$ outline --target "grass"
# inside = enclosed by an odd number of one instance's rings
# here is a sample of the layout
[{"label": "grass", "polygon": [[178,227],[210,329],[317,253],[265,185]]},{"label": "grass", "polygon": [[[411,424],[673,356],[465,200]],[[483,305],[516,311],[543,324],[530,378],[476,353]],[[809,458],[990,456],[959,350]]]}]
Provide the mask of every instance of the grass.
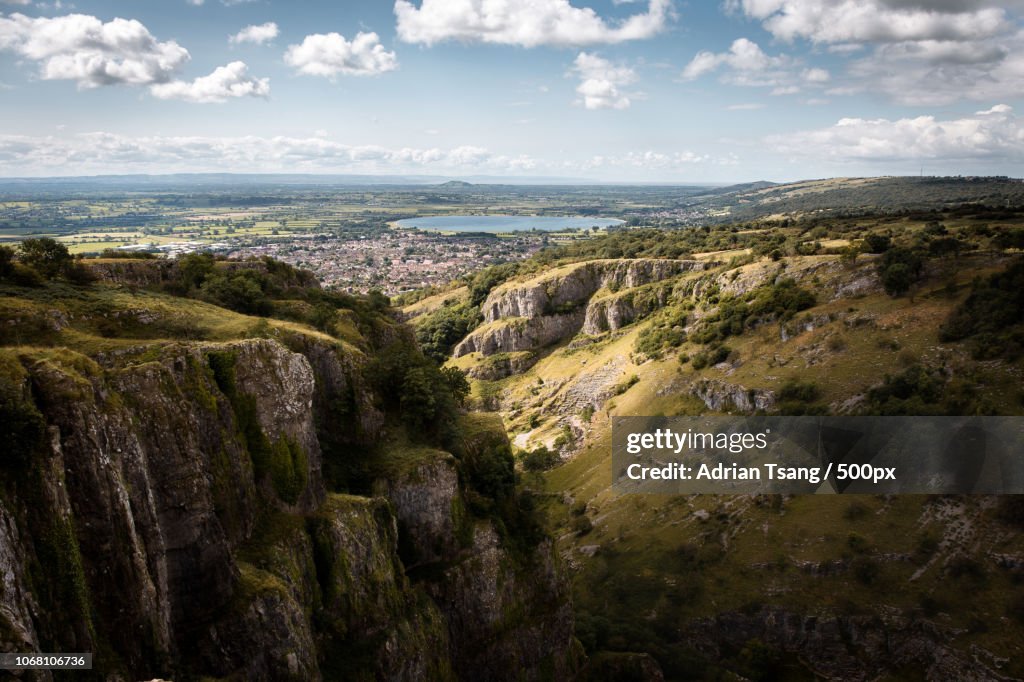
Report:
[{"label": "grass", "polygon": [[[81,288],[58,283],[39,288],[26,288],[0,285],[0,317],[18,322],[0,330],[0,341],[13,345],[67,346],[86,355],[177,341],[226,341],[262,335],[280,336],[301,335],[357,353],[351,342],[341,341],[305,325],[293,322],[243,315],[200,301],[145,291],[130,292],[117,287],[98,285]],[[348,336],[356,339],[350,323],[343,323]]]},{"label": "grass", "polygon": [[[582,445],[569,461],[543,474],[543,510],[563,552],[576,567],[573,592],[578,614],[608,616],[615,625],[651,629],[652,618],[672,631],[695,619],[770,605],[803,614],[927,614],[942,628],[960,629],[953,646],[964,653],[974,644],[1010,659],[1002,674],[1024,674],[1024,651],[1018,627],[1005,627],[1008,597],[1020,591],[1011,572],[995,568],[988,554],[1022,555],[1024,538],[993,519],[988,498],[958,498],[950,501],[922,496],[827,496],[765,497],[617,495],[611,488],[610,418],[615,415],[691,415],[711,413],[687,388],[701,377],[774,392],[790,381],[813,381],[821,392],[818,403],[837,405],[879,383],[884,375],[901,373],[910,362],[950,367],[957,376],[973,376],[983,393],[1004,411],[1020,412],[1019,360],[1014,365],[974,363],[961,345],[939,343],[938,328],[967,293],[971,280],[1003,267],[990,252],[963,256],[955,264],[952,289],[947,286],[951,264],[939,263],[910,297],[893,298],[871,289],[833,299],[830,293],[839,282],[874,276],[874,258],[861,256],[854,266],[840,263],[837,256],[804,256],[755,261],[734,269],[721,265],[710,274],[727,290],[741,291],[783,269],[819,293],[817,306],[798,314],[785,341],[779,323],[768,323],[728,339],[736,361],[696,371],[676,358],[681,353],[692,357],[703,347],[687,341],[661,359],[644,361],[632,354],[637,336],[656,320],[642,320],[574,351],[565,343],[550,350],[525,373],[496,382],[475,382],[474,388],[501,395],[502,413],[518,447],[527,450],[552,440],[576,413],[565,400],[577,384],[600,367],[616,368],[606,382],[612,395],[616,385],[629,388],[603,403],[584,426]],[[519,287],[549,282],[579,266],[571,263],[502,286]],[[585,506],[592,529],[584,535],[575,532],[573,507]],[[466,370],[488,361],[476,353],[450,362]],[[699,255],[725,264],[742,250]],[[952,575],[961,553],[978,567]],[[698,300],[697,319],[714,305]],[[584,545],[600,546],[593,556],[578,551]],[[942,512],[946,503],[962,512]]]}]

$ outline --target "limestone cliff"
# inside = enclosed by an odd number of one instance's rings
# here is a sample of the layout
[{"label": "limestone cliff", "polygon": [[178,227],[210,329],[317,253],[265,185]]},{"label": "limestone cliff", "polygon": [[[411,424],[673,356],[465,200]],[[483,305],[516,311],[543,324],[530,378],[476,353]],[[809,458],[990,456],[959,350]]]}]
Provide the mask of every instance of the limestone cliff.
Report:
[{"label": "limestone cliff", "polygon": [[547,542],[528,552],[514,553],[492,524],[466,512],[457,460],[445,453],[380,481],[373,497],[329,494],[324,484],[322,448],[333,431],[356,443],[377,439],[384,422],[358,370],[366,361],[345,346],[298,334],[290,338],[162,344],[89,357],[65,350],[26,351],[4,367],[4,429],[12,447],[0,462],[0,651],[93,651],[98,675],[117,675],[124,679],[227,677],[246,679],[480,679],[531,679],[568,677],[573,665],[573,620],[567,589]]},{"label": "limestone cliff", "polygon": [[[670,278],[681,273],[706,269],[711,264],[701,261],[654,259],[612,259],[589,261],[562,267],[541,277],[524,282],[508,282],[492,291],[482,305],[485,324],[475,330],[456,346],[453,352],[455,358],[475,352],[487,357],[495,354],[536,350],[570,338],[582,331],[588,334],[597,334],[623,326],[657,309],[664,301],[664,295],[651,297],[651,291],[635,292],[637,288]],[[593,298],[601,289],[624,290],[623,294]]]}]

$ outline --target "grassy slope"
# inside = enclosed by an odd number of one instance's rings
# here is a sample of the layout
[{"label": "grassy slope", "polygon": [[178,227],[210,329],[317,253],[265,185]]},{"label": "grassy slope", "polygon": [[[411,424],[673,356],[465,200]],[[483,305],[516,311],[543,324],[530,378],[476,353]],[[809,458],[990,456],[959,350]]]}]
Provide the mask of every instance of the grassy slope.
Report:
[{"label": "grassy slope", "polygon": [[[568,422],[582,429],[571,459],[543,476],[549,520],[573,569],[578,611],[645,628],[666,617],[674,628],[700,617],[769,603],[805,613],[922,613],[944,627],[963,629],[955,645],[965,652],[974,643],[1012,660],[1004,673],[1024,675],[1024,627],[1007,617],[1007,600],[1020,589],[1009,572],[996,568],[990,554],[1024,554],[1024,539],[995,518],[993,498],[937,499],[922,496],[880,497],[805,496],[774,500],[721,496],[674,497],[618,496],[610,490],[610,416],[709,413],[704,404],[687,392],[690,382],[706,376],[750,388],[777,389],[790,378],[815,381],[832,410],[912,363],[941,364],[972,378],[1004,413],[1019,413],[1022,363],[974,362],[961,344],[939,344],[938,327],[966,294],[971,279],[999,269],[1000,259],[980,254],[936,266],[911,298],[892,298],[875,289],[866,295],[820,301],[799,318],[835,319],[783,342],[779,324],[768,324],[726,342],[738,355],[738,362],[697,371],[677,358],[701,349],[689,342],[657,360],[645,360],[632,352],[639,333],[654,320],[640,321],[579,350],[557,346],[524,374],[496,382],[474,382],[474,390],[502,395],[502,412],[514,442],[523,449],[552,443]],[[606,401],[585,424],[578,410],[567,408],[566,396],[591,373],[604,368],[603,386],[638,376],[639,382]],[[839,261],[836,255],[784,259],[792,272],[815,262]],[[570,527],[583,504],[594,529],[580,536]],[[970,564],[961,577],[951,577],[949,568],[962,554]],[[829,273],[807,277],[805,285],[824,290]],[[449,363],[467,369],[482,360],[475,354]],[[629,649],[638,643],[625,637],[602,646]],[[764,260],[738,268],[742,273],[776,265]],[[826,575],[812,567],[834,561],[842,568]],[[871,274],[871,257],[862,256],[858,267]],[[727,260],[739,251],[716,253],[714,260]]]}]

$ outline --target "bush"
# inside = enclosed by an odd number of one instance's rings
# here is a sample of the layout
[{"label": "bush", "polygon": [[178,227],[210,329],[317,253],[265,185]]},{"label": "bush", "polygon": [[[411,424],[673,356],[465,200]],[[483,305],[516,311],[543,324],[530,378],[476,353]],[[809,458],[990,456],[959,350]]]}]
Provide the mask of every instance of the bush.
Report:
[{"label": "bush", "polygon": [[895,297],[905,294],[921,277],[923,270],[923,259],[916,251],[905,248],[894,248],[885,252],[878,266],[878,271],[885,291],[891,296]]},{"label": "bush", "polygon": [[455,402],[461,407],[465,405],[465,402],[471,391],[471,388],[466,376],[466,373],[455,367],[445,367],[440,370],[442,376]]},{"label": "bush", "polygon": [[549,451],[545,446],[540,446],[534,450],[526,453],[522,457],[522,463],[525,470],[535,472],[546,471],[556,466],[560,461],[557,453]]},{"label": "bush", "polygon": [[34,238],[23,241],[19,246],[19,260],[27,266],[31,268],[47,279],[52,279],[64,273],[73,260],[66,246],[49,238]]},{"label": "bush", "polygon": [[862,249],[865,253],[878,254],[886,252],[890,249],[892,242],[891,238],[887,235],[872,233],[865,237],[862,244]]},{"label": "bush", "polygon": [[625,393],[633,386],[639,383],[640,379],[638,375],[634,374],[627,379],[615,386],[613,390],[613,395],[617,396]]},{"label": "bush", "polygon": [[707,319],[702,329],[691,337],[694,342],[705,344],[716,343],[729,337],[743,334],[747,329],[767,321],[787,321],[800,312],[816,305],[816,298],[812,292],[799,286],[795,280],[788,278],[774,284],[761,287],[742,299],[738,298],[727,299],[721,302],[715,315]]},{"label": "bush", "polygon": [[402,417],[406,424],[416,431],[426,429],[435,417],[437,403],[435,395],[435,388],[429,368],[421,366],[410,368],[406,373],[403,381],[400,401]]},{"label": "bush", "polygon": [[716,365],[727,360],[733,352],[729,347],[722,345],[697,353],[691,360],[691,366],[696,370],[700,370],[710,366]]},{"label": "bush", "polygon": [[821,395],[821,390],[814,382],[808,381],[802,382],[794,379],[790,379],[779,389],[778,398],[781,401],[792,401],[809,403],[818,400]]},{"label": "bush", "polygon": [[11,247],[5,246],[0,246],[0,280],[9,278],[14,273],[14,258],[15,252]]},{"label": "bush", "polygon": [[589,517],[584,514],[579,516],[574,517],[571,523],[571,529],[579,536],[584,536],[591,532],[593,528],[593,524]]},{"label": "bush", "polygon": [[263,316],[269,315],[272,310],[271,302],[264,291],[258,274],[248,269],[231,273],[214,273],[206,276],[199,290],[199,297],[207,301],[241,313]]},{"label": "bush", "polygon": [[417,328],[416,335],[423,352],[435,362],[442,363],[448,358],[454,345],[462,339],[478,325],[482,318],[478,307],[463,304],[452,306],[445,306],[427,315]]},{"label": "bush", "polygon": [[1007,351],[1013,351],[1013,339],[1009,328],[1024,322],[1024,265],[1024,259],[1018,259],[1003,271],[975,281],[968,296],[950,315],[940,329],[940,340],[945,341],[957,341],[975,337],[977,341],[976,355],[985,356],[982,350],[1003,349],[1002,355],[1007,356]]}]

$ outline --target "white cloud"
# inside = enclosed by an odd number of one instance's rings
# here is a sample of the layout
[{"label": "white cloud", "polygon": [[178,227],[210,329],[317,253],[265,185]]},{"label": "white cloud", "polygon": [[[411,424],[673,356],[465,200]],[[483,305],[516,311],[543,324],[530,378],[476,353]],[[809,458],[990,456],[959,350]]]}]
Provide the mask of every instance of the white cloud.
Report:
[{"label": "white cloud", "polygon": [[399,38],[406,42],[430,45],[448,40],[502,44],[534,47],[542,45],[579,46],[620,43],[626,41],[650,38],[664,29],[671,14],[671,0],[650,0],[646,12],[634,14],[618,22],[607,21],[589,7],[575,7],[567,0],[423,0],[419,9],[410,0],[396,0],[394,7]]},{"label": "white cloud", "polygon": [[728,52],[722,53],[714,53],[707,51],[700,51],[683,70],[683,77],[689,80],[695,79],[719,69],[724,66],[735,71],[746,72],[763,72],[769,69],[785,66],[787,62],[786,57],[770,57],[754,42],[745,38],[740,38],[733,42]]},{"label": "white cloud", "polygon": [[376,33],[359,32],[350,42],[336,32],[326,34],[314,34],[306,36],[301,45],[291,45],[284,56],[285,62],[296,69],[300,74],[333,77],[339,74],[361,76],[378,74],[394,70],[399,65],[394,51],[388,51],[382,46]]},{"label": "white cloud", "polygon": [[878,46],[870,55],[852,62],[848,74],[861,89],[869,88],[880,91],[899,103],[910,105],[945,105],[960,100],[989,101],[999,98],[1016,98],[1024,96],[1024,31],[1015,35],[970,43],[955,43],[948,41],[922,41]]},{"label": "white cloud", "polygon": [[801,78],[809,83],[824,83],[830,81],[830,75],[827,70],[820,68],[807,68],[801,74]]},{"label": "white cloud", "polygon": [[739,111],[756,110],[763,109],[765,105],[760,103],[742,103],[738,104],[734,104],[726,106],[726,110],[733,111]]},{"label": "white cloud", "polygon": [[31,4],[31,0],[2,0],[3,4],[22,6],[26,6]]},{"label": "white cloud", "polygon": [[648,150],[640,152],[631,152],[615,155],[596,155],[580,163],[569,162],[565,167],[585,171],[597,169],[632,169],[655,170],[663,171],[677,169],[689,169],[698,164],[713,163],[721,163],[723,160],[716,160],[705,154],[698,154],[691,151],[676,152],[672,153]]},{"label": "white cloud", "polygon": [[41,78],[48,80],[74,80],[81,89],[115,84],[146,85],[168,82],[175,71],[190,59],[188,51],[173,41],[160,42],[154,38],[143,24],[137,21],[117,18],[105,23],[94,16],[75,14],[52,18],[31,18],[17,13],[0,19],[0,50],[12,52],[23,58],[39,63]]},{"label": "white cloud", "polygon": [[524,155],[513,156],[498,154],[477,146],[458,146],[450,149],[428,148],[390,148],[373,145],[348,145],[320,135],[309,137],[277,137],[127,136],[103,132],[97,132],[63,137],[51,136],[32,137],[0,134],[0,162],[8,174],[19,173],[33,175],[71,172],[76,174],[132,172],[215,171],[254,172],[267,171],[310,172],[450,172],[469,171],[510,172],[531,171],[538,161]]},{"label": "white cloud", "polygon": [[620,91],[620,88],[635,81],[636,75],[632,68],[617,65],[592,53],[580,52],[575,60],[571,71],[579,76],[581,80],[575,91],[580,95],[579,103],[587,109],[624,109],[629,107],[631,102],[628,96]]},{"label": "white cloud", "polygon": [[940,159],[957,161],[974,160],[1003,160],[1024,161],[1024,122],[1014,114],[1010,106],[1001,103],[988,110],[951,120],[937,120],[933,115],[894,120],[878,119],[844,118],[829,128],[772,136],[767,140],[776,150],[794,156],[806,156],[844,161],[879,161],[892,162]]},{"label": "white cloud", "polygon": [[233,44],[252,43],[261,45],[271,41],[279,35],[279,29],[277,24],[273,22],[269,22],[259,25],[251,25],[244,28],[236,34],[229,37],[229,42]]},{"label": "white cloud", "polygon": [[718,53],[700,51],[683,70],[682,77],[687,80],[692,80],[717,71],[723,71],[720,81],[733,85],[759,87],[773,87],[772,95],[795,94],[806,86],[817,87],[831,79],[829,72],[821,68],[806,68],[797,73],[799,61],[785,55],[771,56],[765,53],[757,43],[745,38],[734,40],[728,52]]},{"label": "white cloud", "polygon": [[197,78],[190,82],[178,80],[151,86],[151,93],[156,97],[162,99],[177,99],[197,103],[221,103],[233,98],[248,97],[267,97],[270,92],[269,79],[265,78],[258,79],[249,77],[247,66],[244,62],[236,61],[224,66],[218,67],[210,75]]},{"label": "white cloud", "polygon": [[762,22],[763,27],[777,38],[787,41],[802,38],[818,43],[878,43],[929,40],[971,40],[994,36],[1009,29],[1005,9],[987,3],[963,1],[929,2],[909,0],[729,0],[726,5]]}]

